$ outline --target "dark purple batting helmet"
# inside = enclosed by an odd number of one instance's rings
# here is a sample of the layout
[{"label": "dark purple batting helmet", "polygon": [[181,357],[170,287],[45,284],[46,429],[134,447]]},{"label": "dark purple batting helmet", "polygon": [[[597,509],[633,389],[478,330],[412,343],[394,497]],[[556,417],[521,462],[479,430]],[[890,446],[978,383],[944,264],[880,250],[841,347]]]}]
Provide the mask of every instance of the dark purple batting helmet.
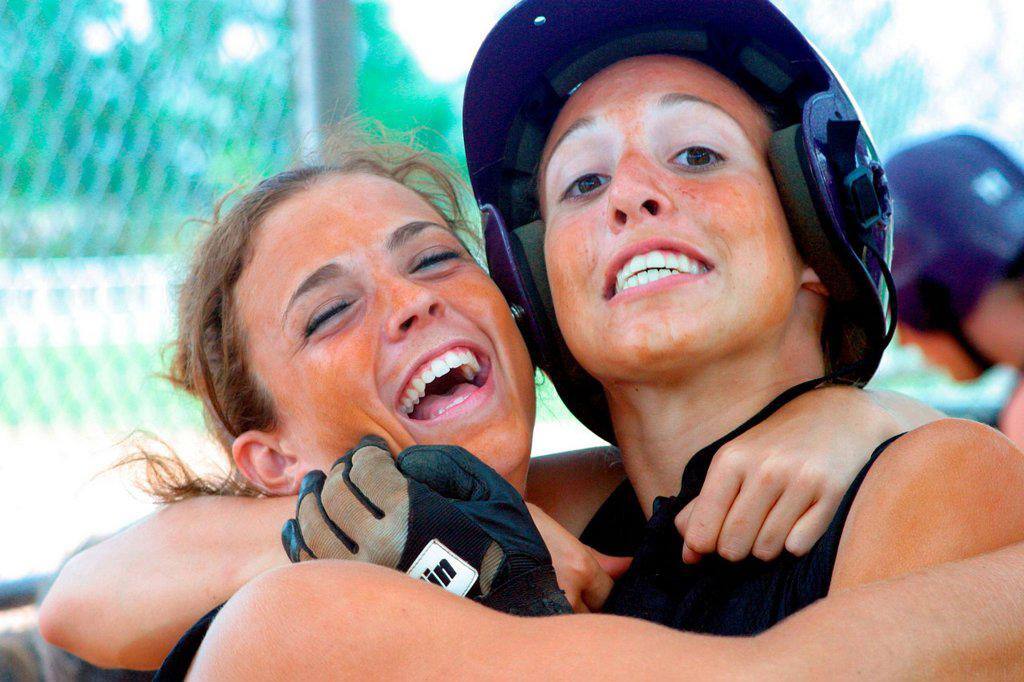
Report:
[{"label": "dark purple batting helmet", "polygon": [[1024,252],[1024,169],[1003,151],[984,138],[971,134],[950,134],[903,149],[887,162],[893,199],[900,217],[893,271],[900,301],[900,321],[920,330],[954,331],[959,328],[962,319],[971,312],[984,290],[999,280],[1020,274]]},{"label": "dark purple batting helmet", "polygon": [[508,12],[491,31],[478,52],[467,80],[463,111],[466,155],[474,192],[485,213],[485,237],[491,274],[513,307],[535,362],[548,373],[566,406],[595,433],[613,440],[603,389],[570,356],[557,327],[544,265],[543,230],[535,194],[535,175],[548,132],[565,101],[580,84],[604,68],[625,58],[651,54],[675,54],[702,61],[730,78],[768,109],[779,126],[771,141],[770,162],[795,241],[804,258],[829,289],[831,296],[824,340],[832,369],[844,367],[846,380],[860,384],[872,377],[889,337],[888,259],[891,255],[891,211],[883,171],[854,102],[836,73],[801,33],[767,0],[524,0]]}]

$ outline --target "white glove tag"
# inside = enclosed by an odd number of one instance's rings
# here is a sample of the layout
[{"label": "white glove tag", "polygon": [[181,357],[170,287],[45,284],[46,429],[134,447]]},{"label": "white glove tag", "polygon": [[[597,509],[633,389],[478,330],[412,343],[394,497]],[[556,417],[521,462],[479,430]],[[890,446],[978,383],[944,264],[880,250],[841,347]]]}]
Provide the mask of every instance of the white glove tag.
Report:
[{"label": "white glove tag", "polygon": [[474,585],[478,577],[478,571],[462,559],[437,539],[434,539],[426,545],[406,573],[415,578],[436,584],[459,596],[465,596]]}]

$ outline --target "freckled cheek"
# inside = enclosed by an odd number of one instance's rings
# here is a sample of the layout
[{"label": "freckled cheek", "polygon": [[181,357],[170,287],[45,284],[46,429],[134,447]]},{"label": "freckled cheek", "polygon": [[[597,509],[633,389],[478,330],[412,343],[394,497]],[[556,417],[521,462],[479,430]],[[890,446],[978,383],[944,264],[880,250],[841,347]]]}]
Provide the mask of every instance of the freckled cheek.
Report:
[{"label": "freckled cheek", "polygon": [[722,196],[724,217],[723,238],[730,252],[730,264],[728,276],[736,290],[748,292],[764,315],[780,315],[791,307],[791,299],[799,273],[800,261],[772,179],[752,174],[740,182],[736,182],[731,189],[734,197]]},{"label": "freckled cheek", "polygon": [[[500,332],[507,319],[511,319],[511,314],[507,303],[497,286],[482,270],[457,278],[445,283],[442,289],[438,289],[438,296],[452,309],[461,313],[467,319],[489,337]],[[491,339],[496,342],[501,340]]]},{"label": "freckled cheek", "polygon": [[357,438],[368,433],[379,433],[382,427],[392,433],[402,433],[397,428],[397,417],[389,413],[388,406],[382,402],[374,371],[376,359],[367,349],[351,348],[349,344],[341,344],[331,347],[329,341],[306,358],[297,359],[284,368],[287,382],[281,400],[288,413],[294,415],[297,428],[309,432],[318,443],[330,448],[350,448]]},{"label": "freckled cheek", "polygon": [[556,232],[550,233],[545,242],[545,256],[548,277],[554,304],[560,315],[575,316],[590,303],[594,301],[603,284],[603,273],[598,273],[599,252],[594,236],[585,224],[575,223],[559,227]]},{"label": "freckled cheek", "polygon": [[489,338],[500,360],[511,364],[503,369],[512,381],[522,384],[518,389],[532,393],[532,368],[519,329],[512,315],[506,300],[491,279],[481,272],[479,278],[474,278],[460,283],[456,300],[460,310]]},{"label": "freckled cheek", "polygon": [[700,210],[707,218],[707,236],[712,245],[720,250],[727,260],[733,260],[733,266],[756,267],[758,263],[767,260],[788,259],[789,231],[775,193],[774,185],[768,184],[756,177],[746,176],[729,176],[725,181],[708,184],[700,196]]}]

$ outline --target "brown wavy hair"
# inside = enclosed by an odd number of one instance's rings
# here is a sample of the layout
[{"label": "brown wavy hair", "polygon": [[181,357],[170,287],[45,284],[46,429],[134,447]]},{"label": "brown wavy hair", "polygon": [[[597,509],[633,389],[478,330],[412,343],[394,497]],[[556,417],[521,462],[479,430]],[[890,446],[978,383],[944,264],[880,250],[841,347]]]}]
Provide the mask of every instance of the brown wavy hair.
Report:
[{"label": "brown wavy hair", "polygon": [[260,496],[263,492],[243,476],[230,455],[233,439],[248,430],[269,430],[275,426],[274,402],[248,364],[245,333],[237,309],[235,286],[252,257],[254,237],[267,215],[283,202],[328,177],[351,174],[369,174],[391,180],[416,192],[441,214],[449,228],[471,252],[478,252],[479,235],[464,210],[468,193],[460,175],[442,155],[425,150],[411,139],[400,142],[393,133],[350,126],[328,141],[324,164],[300,166],[266,178],[225,209],[237,190],[218,201],[211,220],[201,221],[206,229],[193,254],[189,270],[178,294],[177,334],[172,346],[173,356],[167,378],[177,387],[201,400],[206,426],[227,456],[227,471],[219,476],[202,476],[166,446],[162,455],[145,446],[120,464],[143,463],[146,471],[141,487],[157,500],[167,503],[203,495]]}]

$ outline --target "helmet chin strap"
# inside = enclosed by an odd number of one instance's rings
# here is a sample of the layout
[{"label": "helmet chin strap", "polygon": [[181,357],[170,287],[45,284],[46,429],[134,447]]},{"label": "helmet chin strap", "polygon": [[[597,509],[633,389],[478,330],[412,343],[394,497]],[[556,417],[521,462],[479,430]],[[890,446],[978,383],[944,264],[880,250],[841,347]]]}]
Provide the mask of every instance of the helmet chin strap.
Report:
[{"label": "helmet chin strap", "polygon": [[982,372],[986,371],[997,364],[994,360],[990,358],[982,351],[968,338],[961,325],[957,322],[953,322],[946,331],[951,335],[963,351],[969,358]]},{"label": "helmet chin strap", "polygon": [[[766,420],[783,406],[802,395],[823,386],[851,376],[856,377],[862,368],[867,365],[876,366],[882,351],[836,369],[821,377],[798,383],[782,392],[756,414],[728,434],[697,452],[683,471],[680,494],[673,498],[660,498],[656,501],[655,514],[671,520],[683,505],[698,494],[712,458],[720,447],[749,429]],[[888,304],[891,317],[882,349],[886,347],[893,337],[896,329],[897,309],[894,280],[881,254],[873,245],[865,242],[865,247],[879,260],[884,280],[889,293]],[[856,378],[849,381],[856,384]]]}]

